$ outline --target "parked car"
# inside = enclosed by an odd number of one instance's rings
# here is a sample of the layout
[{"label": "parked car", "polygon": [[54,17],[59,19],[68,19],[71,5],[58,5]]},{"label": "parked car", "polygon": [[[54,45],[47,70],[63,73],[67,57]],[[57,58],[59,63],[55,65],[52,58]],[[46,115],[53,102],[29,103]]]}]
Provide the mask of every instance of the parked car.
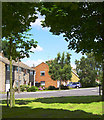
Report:
[{"label": "parked car", "polygon": [[67,86],[71,87],[72,88],[80,88],[81,87],[81,83],[79,82],[70,82]]}]

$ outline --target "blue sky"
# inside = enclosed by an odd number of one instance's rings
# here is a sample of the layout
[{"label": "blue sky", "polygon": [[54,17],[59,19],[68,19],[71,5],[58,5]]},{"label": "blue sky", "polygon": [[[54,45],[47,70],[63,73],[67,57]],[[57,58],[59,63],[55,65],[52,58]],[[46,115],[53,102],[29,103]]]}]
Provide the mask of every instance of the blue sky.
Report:
[{"label": "blue sky", "polygon": [[50,30],[47,28],[42,28],[41,25],[40,21],[44,19],[44,18],[39,16],[39,18],[37,19],[35,23],[31,23],[32,28],[33,29],[29,32],[34,35],[31,37],[35,39],[34,40],[38,41],[38,47],[34,49],[33,47],[32,50],[33,52],[34,50],[34,53],[30,53],[30,58],[25,58],[21,61],[23,62],[31,67],[33,66],[33,64],[36,66],[42,62],[45,62],[47,60],[54,59],[57,55],[58,52],[62,53],[63,52],[69,52],[71,55],[71,66],[75,68],[75,59],[79,60],[82,56],[82,54],[80,53],[76,54],[78,53],[76,53],[72,50],[68,50],[68,42],[66,42],[62,36],[63,35],[58,36],[56,35],[52,35],[52,33],[48,31]]}]

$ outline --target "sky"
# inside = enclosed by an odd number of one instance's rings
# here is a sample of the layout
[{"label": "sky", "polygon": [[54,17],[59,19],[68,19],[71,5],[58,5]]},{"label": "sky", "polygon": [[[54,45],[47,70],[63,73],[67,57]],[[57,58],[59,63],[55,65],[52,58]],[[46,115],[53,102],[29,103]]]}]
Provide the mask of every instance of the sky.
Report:
[{"label": "sky", "polygon": [[32,28],[30,32],[33,36],[31,37],[35,39],[34,40],[38,42],[37,47],[38,48],[34,48],[30,49],[35,53],[30,53],[30,58],[26,58],[22,59],[22,62],[26,64],[31,67],[32,67],[34,63],[34,66],[36,66],[41,63],[51,59],[55,59],[53,58],[57,57],[57,53],[60,52],[60,53],[65,52],[69,52],[71,55],[71,65],[74,69],[76,66],[75,67],[75,62],[76,58],[79,61],[82,56],[82,54],[80,53],[76,54],[74,50],[69,50],[67,46],[68,46],[68,42],[65,41],[62,35],[53,35],[51,34],[53,33],[49,32],[49,28],[42,28],[41,23],[40,21],[44,19],[44,17],[41,17],[39,14],[38,16],[39,18],[34,22],[36,23],[31,23],[31,26]]}]

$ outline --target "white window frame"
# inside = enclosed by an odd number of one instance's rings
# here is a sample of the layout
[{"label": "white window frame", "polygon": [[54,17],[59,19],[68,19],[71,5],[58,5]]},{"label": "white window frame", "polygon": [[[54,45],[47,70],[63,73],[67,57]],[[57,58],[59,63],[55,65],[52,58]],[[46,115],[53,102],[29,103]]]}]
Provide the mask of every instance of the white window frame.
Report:
[{"label": "white window frame", "polygon": [[[40,71],[40,76],[45,76],[45,71]],[[44,73],[44,75],[41,74]]]},{"label": "white window frame", "polygon": [[[10,82],[9,78],[7,81],[6,79],[6,84],[10,84]],[[7,82],[8,80],[9,82]]]},{"label": "white window frame", "polygon": [[7,71],[10,71],[10,65],[7,65]]},{"label": "white window frame", "polygon": [[[45,85],[45,81],[42,81],[41,82],[42,87],[43,86],[45,86]],[[44,82],[43,84],[42,82],[43,82]]]}]

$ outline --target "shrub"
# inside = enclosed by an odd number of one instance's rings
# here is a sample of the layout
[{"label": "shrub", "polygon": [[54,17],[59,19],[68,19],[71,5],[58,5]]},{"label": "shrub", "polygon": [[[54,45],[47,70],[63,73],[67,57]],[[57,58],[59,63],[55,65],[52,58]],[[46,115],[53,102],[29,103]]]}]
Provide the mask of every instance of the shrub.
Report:
[{"label": "shrub", "polygon": [[45,87],[45,90],[47,90],[49,89]]},{"label": "shrub", "polygon": [[23,91],[21,92],[26,91],[27,91],[27,90],[29,87],[29,85],[20,85],[20,91]]},{"label": "shrub", "polygon": [[36,86],[34,86],[36,90],[37,91],[38,91],[38,87]]},{"label": "shrub", "polygon": [[36,92],[34,91],[38,90],[36,86],[32,86],[26,90],[28,91],[26,92]]},{"label": "shrub", "polygon": [[18,88],[16,87],[14,89],[16,93],[18,90]]},{"label": "shrub", "polygon": [[70,88],[67,86],[61,85],[61,89],[65,90]]},{"label": "shrub", "polygon": [[48,90],[55,90],[56,89],[55,86],[50,86],[49,85]]}]

